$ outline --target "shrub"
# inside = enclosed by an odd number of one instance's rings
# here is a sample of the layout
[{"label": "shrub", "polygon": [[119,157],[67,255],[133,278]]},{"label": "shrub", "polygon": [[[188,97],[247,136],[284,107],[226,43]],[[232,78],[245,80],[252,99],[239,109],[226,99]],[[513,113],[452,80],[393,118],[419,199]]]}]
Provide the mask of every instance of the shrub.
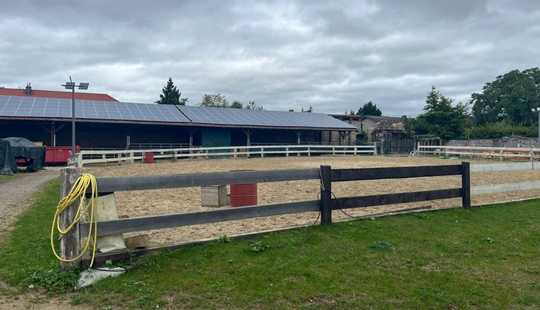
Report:
[{"label": "shrub", "polygon": [[514,125],[503,122],[499,122],[497,123],[490,123],[481,125],[466,129],[466,136],[471,139],[488,139],[499,138],[507,136],[518,135],[518,136],[535,137],[537,136],[537,126],[526,126]]}]

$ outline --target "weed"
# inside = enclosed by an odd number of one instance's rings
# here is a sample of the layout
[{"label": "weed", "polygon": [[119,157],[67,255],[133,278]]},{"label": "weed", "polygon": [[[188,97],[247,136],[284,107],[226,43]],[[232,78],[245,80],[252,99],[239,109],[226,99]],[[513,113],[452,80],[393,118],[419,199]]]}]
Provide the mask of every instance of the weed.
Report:
[{"label": "weed", "polygon": [[57,268],[53,268],[43,271],[37,271],[33,272],[31,276],[28,280],[28,282],[38,287],[46,289],[47,291],[56,292],[65,292],[73,290],[77,282],[79,277],[79,273],[74,271],[63,271]]},{"label": "weed", "polygon": [[390,242],[382,240],[372,243],[372,244],[368,247],[373,250],[384,251],[389,251],[394,250],[394,246]]},{"label": "weed", "polygon": [[256,253],[260,253],[266,251],[268,248],[269,250],[269,245],[268,245],[261,240],[257,241],[255,241],[250,243],[249,246],[250,251]]}]

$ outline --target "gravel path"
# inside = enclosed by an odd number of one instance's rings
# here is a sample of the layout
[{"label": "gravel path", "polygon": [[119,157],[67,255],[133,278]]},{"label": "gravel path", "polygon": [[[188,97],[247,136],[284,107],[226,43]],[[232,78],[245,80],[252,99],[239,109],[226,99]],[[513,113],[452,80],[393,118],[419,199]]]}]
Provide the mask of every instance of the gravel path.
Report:
[{"label": "gravel path", "polygon": [[[18,215],[31,206],[31,199],[32,195],[42,189],[47,182],[59,176],[59,170],[41,170],[43,171],[29,174],[22,174],[11,180],[0,183],[0,240],[5,237],[15,221]],[[62,309],[88,309],[88,307],[77,306],[77,307],[70,305],[68,301],[60,298],[46,296],[40,292],[31,292],[23,294],[19,294],[15,289],[10,287],[0,280],[0,309],[10,309],[14,310],[23,309],[41,309],[45,310]]]},{"label": "gravel path", "polygon": [[59,175],[59,171],[43,170],[35,173],[22,174],[11,180],[6,182],[0,183],[0,236],[4,234],[9,228],[11,224],[15,221],[16,217],[31,205],[31,200],[30,199],[34,193],[40,190],[45,183],[53,179]]}]

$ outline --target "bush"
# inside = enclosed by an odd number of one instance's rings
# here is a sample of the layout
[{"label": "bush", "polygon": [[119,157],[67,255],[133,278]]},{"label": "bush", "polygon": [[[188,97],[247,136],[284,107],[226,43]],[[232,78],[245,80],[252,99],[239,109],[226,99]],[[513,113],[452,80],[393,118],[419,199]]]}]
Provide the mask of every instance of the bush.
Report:
[{"label": "bush", "polygon": [[535,137],[537,136],[537,126],[524,126],[514,125],[502,122],[496,123],[490,123],[481,125],[466,129],[466,136],[471,139],[488,139],[499,138],[507,136],[518,135],[518,136]]}]

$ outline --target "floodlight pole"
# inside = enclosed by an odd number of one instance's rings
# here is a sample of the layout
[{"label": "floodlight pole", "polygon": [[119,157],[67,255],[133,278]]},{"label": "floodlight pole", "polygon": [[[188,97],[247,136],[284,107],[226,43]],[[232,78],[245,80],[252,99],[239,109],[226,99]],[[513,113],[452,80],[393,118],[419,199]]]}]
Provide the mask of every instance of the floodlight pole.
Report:
[{"label": "floodlight pole", "polygon": [[75,93],[75,88],[83,89],[84,90],[88,89],[88,87],[89,83],[83,83],[75,84],[72,80],[71,76],[70,75],[69,79],[70,80],[61,86],[63,86],[67,89],[70,89],[72,93],[72,106],[71,110],[72,110],[71,116],[72,122],[72,137],[71,146],[72,156],[74,157],[76,154],[76,116]]},{"label": "floodlight pole", "polygon": [[[72,156],[75,156],[76,152],[76,129],[75,110],[75,86],[76,85],[72,84],[72,129],[71,146],[72,152]],[[71,81],[71,76],[70,78],[70,83]]]}]

